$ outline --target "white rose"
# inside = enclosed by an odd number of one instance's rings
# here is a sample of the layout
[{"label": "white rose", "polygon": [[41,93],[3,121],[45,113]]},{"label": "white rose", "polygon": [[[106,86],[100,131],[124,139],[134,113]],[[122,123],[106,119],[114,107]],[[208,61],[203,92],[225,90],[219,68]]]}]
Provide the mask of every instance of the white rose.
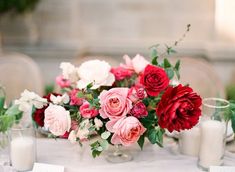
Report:
[{"label": "white rose", "polygon": [[64,107],[57,105],[50,104],[45,110],[45,115],[44,124],[45,128],[47,128],[50,132],[56,136],[60,136],[65,134],[65,132],[70,130],[71,126],[71,121],[70,112],[65,109]]},{"label": "white rose", "polygon": [[79,75],[80,79],[77,84],[77,87],[80,89],[86,88],[87,85],[91,83],[93,83],[93,85],[91,89],[96,89],[100,87],[101,86],[111,86],[115,80],[115,78],[113,74],[111,73],[110,72],[111,67],[107,62],[98,60],[92,60],[82,63],[78,70]]},{"label": "white rose", "polygon": [[77,82],[79,78],[78,75],[77,68],[73,65],[70,63],[66,62],[62,62],[60,65],[60,67],[62,70],[62,72],[63,78],[68,80],[73,83]]}]

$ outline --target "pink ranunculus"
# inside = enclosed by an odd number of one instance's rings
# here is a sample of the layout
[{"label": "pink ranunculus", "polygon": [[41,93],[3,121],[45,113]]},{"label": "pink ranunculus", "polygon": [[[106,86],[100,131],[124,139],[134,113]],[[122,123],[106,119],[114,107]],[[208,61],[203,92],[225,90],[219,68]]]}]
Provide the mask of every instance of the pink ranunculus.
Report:
[{"label": "pink ranunculus", "polygon": [[86,101],[80,106],[79,110],[81,114],[82,117],[85,118],[92,118],[97,116],[99,112],[98,109],[96,109],[92,107],[91,108],[89,102]]},{"label": "pink ranunculus", "polygon": [[129,88],[124,88],[116,87],[118,88],[113,88],[107,91],[105,90],[102,91],[99,97],[100,101],[100,105],[101,109],[100,108],[99,112],[102,118],[117,119],[119,119],[127,115],[127,114],[130,110],[132,108],[132,104],[131,100],[127,98]]},{"label": "pink ranunculus", "polygon": [[119,81],[124,79],[127,78],[131,77],[133,73],[133,71],[127,69],[120,66],[115,68],[114,67],[110,69],[112,70],[110,72],[114,74],[116,80]]},{"label": "pink ranunculus", "polygon": [[138,85],[131,87],[129,90],[128,94],[128,98],[133,102],[138,102],[136,101],[141,100],[147,97],[147,94],[144,88],[140,86],[136,86]]},{"label": "pink ranunculus", "polygon": [[67,130],[68,133],[69,132],[71,127],[71,123],[70,112],[65,109],[64,107],[57,105],[50,104],[45,110],[45,113],[44,126],[49,129],[50,132],[56,136],[60,136],[65,134]]},{"label": "pink ranunculus", "polygon": [[77,89],[73,89],[70,93],[70,105],[75,105],[79,106],[83,104],[84,100],[84,99],[78,97],[78,94],[79,90]]},{"label": "pink ranunculus", "polygon": [[130,116],[129,117],[125,117],[118,120],[109,121],[106,125],[107,129],[111,132],[114,133],[111,139],[111,143],[116,145],[117,144],[121,144],[125,146],[129,146],[138,141],[141,135],[143,135],[146,130],[144,127],[136,117]]},{"label": "pink ranunculus", "polygon": [[148,116],[148,112],[146,107],[144,103],[142,102],[137,102],[133,107],[130,112],[130,114],[136,117],[136,118],[140,118]]},{"label": "pink ranunculus", "polygon": [[56,77],[56,82],[61,88],[65,88],[70,86],[71,84],[71,82],[69,80],[65,79],[64,79],[62,75]]},{"label": "pink ranunculus", "polygon": [[125,68],[130,70],[134,70],[135,72],[139,74],[139,73],[143,72],[145,68],[149,63],[144,57],[138,54],[132,59],[130,59],[130,57],[126,55],[123,57],[126,62],[127,63],[123,65],[122,63],[121,66]]}]

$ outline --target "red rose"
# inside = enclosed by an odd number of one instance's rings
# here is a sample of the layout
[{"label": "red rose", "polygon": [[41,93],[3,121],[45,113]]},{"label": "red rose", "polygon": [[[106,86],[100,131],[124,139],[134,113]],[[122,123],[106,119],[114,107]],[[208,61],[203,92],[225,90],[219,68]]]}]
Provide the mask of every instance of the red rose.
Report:
[{"label": "red rose", "polygon": [[[49,106],[47,105],[40,109],[36,109],[33,115],[33,119],[36,123],[38,126],[43,127],[44,125],[44,113],[45,109]],[[48,102],[51,102],[50,98],[51,94],[53,94],[54,96],[58,96],[62,94],[53,93],[49,94],[45,96],[42,97],[45,98],[46,98]]]},{"label": "red rose", "polygon": [[174,88],[172,86],[167,88],[165,92],[162,96],[161,100],[158,105],[156,109],[156,113],[158,117],[158,122],[160,127],[168,129],[171,133],[174,130],[178,131],[191,128],[197,124],[201,113],[200,107],[202,103],[202,100],[200,96],[194,92],[193,91],[189,86],[182,86],[181,84]]},{"label": "red rose", "polygon": [[115,80],[119,81],[132,76],[133,72],[133,71],[127,69],[122,67],[115,67],[117,68],[112,68],[110,72],[114,74],[115,78]]},{"label": "red rose", "polygon": [[144,85],[145,88],[148,95],[152,96],[156,96],[162,91],[166,89],[169,84],[169,79],[166,73],[162,68],[155,66],[151,65],[147,65],[147,66],[144,71],[144,72],[141,76],[140,81],[142,85]]},{"label": "red rose", "polygon": [[148,112],[146,106],[143,104],[145,103],[139,102],[137,103],[133,106],[133,107],[130,112],[130,114],[136,117],[137,118],[145,117],[148,116]]}]

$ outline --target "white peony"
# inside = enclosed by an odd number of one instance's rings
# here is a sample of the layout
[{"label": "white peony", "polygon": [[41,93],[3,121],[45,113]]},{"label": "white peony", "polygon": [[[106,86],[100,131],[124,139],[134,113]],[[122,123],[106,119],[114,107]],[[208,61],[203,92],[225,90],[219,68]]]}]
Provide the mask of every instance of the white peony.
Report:
[{"label": "white peony", "polygon": [[62,70],[62,72],[63,78],[68,80],[73,83],[77,82],[79,78],[78,75],[77,68],[73,65],[70,63],[66,62],[62,62],[60,65],[60,67]]},{"label": "white peony", "polygon": [[78,70],[79,75],[80,79],[77,83],[77,87],[80,89],[86,88],[87,85],[91,83],[93,84],[92,88],[90,89],[96,89],[100,87],[101,86],[112,86],[112,85],[115,80],[115,78],[113,74],[111,73],[110,72],[111,67],[107,62],[98,60],[91,60],[83,63],[81,65]]},{"label": "white peony", "polygon": [[33,106],[38,109],[44,108],[42,107],[47,104],[47,99],[41,97],[33,92],[27,91],[29,90],[23,90],[25,91],[21,93],[21,97],[17,100],[15,100],[15,104],[18,105],[19,105],[19,110],[23,111],[24,112],[28,112],[32,110],[32,106]]}]

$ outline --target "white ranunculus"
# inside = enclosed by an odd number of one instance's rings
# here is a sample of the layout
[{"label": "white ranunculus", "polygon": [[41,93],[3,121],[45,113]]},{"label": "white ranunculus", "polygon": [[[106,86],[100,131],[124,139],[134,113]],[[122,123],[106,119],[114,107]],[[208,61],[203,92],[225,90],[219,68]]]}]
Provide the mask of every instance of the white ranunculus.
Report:
[{"label": "white ranunculus", "polygon": [[68,80],[73,83],[77,82],[79,78],[78,76],[78,72],[76,67],[70,63],[66,62],[62,62],[60,65],[60,67],[62,70],[62,72],[63,78]]},{"label": "white ranunculus", "polygon": [[94,121],[96,129],[99,130],[103,125],[103,123],[100,119],[96,118],[95,117]]},{"label": "white ranunculus", "polygon": [[58,95],[60,96],[56,96],[52,94],[51,93],[50,99],[53,103],[58,105],[63,104],[67,104],[69,102],[69,98],[68,94],[64,93],[66,94],[61,95],[63,96]]},{"label": "white ranunculus", "polygon": [[98,60],[92,60],[82,63],[78,70],[79,75],[80,79],[77,84],[77,87],[80,89],[86,88],[87,85],[91,83],[93,84],[92,88],[90,89],[96,89],[100,87],[101,86],[111,86],[115,80],[115,78],[113,74],[111,73],[110,72],[111,67],[107,62]]},{"label": "white ranunculus", "polygon": [[29,90],[25,90],[23,91],[25,92],[21,93],[21,97],[17,100],[15,100],[15,104],[18,105],[19,105],[19,110],[23,111],[24,112],[28,112],[32,110],[32,106],[33,106],[38,109],[44,108],[42,107],[47,104],[47,99],[41,97],[33,92],[27,91]]}]

